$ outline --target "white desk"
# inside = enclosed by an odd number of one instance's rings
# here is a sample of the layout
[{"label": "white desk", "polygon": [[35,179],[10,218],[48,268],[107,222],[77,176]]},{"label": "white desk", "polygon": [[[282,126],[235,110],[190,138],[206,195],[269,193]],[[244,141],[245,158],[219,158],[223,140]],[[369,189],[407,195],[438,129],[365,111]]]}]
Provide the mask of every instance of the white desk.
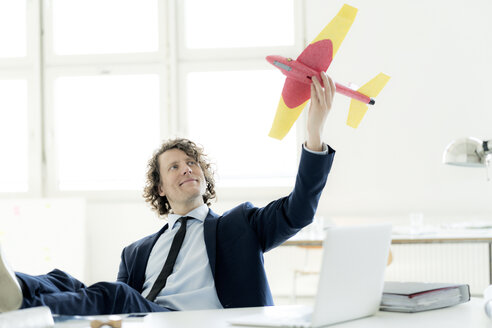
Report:
[{"label": "white desk", "polygon": [[[485,314],[483,307],[483,300],[479,298],[473,298],[470,302],[452,307],[443,309],[411,314],[404,313],[378,312],[373,316],[352,321],[329,326],[335,328],[370,328],[374,327],[381,328],[391,327],[406,328],[436,327],[441,328],[467,328],[492,327],[492,321]],[[247,308],[216,310],[173,312],[169,313],[155,313],[151,314],[146,318],[144,327],[154,328],[167,327],[185,328],[208,327],[220,328],[221,327],[239,327],[228,324],[228,320],[241,316],[251,314],[260,313],[264,311],[275,311],[276,307],[260,307],[256,308]],[[293,309],[299,306],[289,306]]]}]

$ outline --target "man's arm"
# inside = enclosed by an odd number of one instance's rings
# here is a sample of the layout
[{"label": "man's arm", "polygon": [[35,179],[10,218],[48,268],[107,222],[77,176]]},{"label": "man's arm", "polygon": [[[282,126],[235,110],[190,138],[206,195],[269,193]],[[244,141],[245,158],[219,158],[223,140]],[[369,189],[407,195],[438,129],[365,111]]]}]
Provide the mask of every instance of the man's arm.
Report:
[{"label": "man's arm", "polygon": [[331,109],[336,88],[332,79],[328,77],[323,71],[321,74],[323,82],[323,87],[314,75],[313,77],[313,82],[311,85],[311,103],[308,111],[307,136],[306,147],[313,151],[322,151],[322,143],[321,139],[323,132],[326,119]]},{"label": "man's arm", "polygon": [[243,204],[243,214],[244,216],[255,233],[263,253],[277,246],[295,234],[305,226],[311,223],[316,212],[320,196],[325,185],[326,181],[335,153],[334,149],[328,148],[328,153],[323,155],[311,153],[307,149],[303,149],[299,168],[294,189],[290,195],[274,201],[262,208],[253,207],[250,203]]},{"label": "man's arm", "polygon": [[128,283],[128,281],[129,273],[127,269],[126,258],[125,254],[126,248],[124,248],[121,254],[121,260],[117,277],[117,281]]},{"label": "man's arm", "polygon": [[[244,210],[250,224],[255,231],[263,251],[266,251],[278,245],[296,233],[303,227],[312,222],[323,189],[332,163],[335,151],[322,143],[321,139],[326,119],[331,109],[335,88],[334,82],[323,73],[321,74],[325,89],[314,76],[311,88],[311,102],[308,113],[307,140],[302,153],[294,190],[290,195],[270,203],[266,207],[259,209],[247,206]],[[327,148],[324,152],[323,146]]]}]

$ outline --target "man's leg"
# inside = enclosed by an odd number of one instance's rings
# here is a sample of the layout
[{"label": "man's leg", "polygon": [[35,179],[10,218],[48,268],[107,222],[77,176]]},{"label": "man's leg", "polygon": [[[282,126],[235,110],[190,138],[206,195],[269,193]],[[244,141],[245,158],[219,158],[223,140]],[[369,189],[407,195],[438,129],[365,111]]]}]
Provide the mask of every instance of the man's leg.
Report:
[{"label": "man's leg", "polygon": [[14,273],[6,262],[0,247],[0,313],[14,310],[18,309],[21,305],[22,299],[22,294],[21,289]]},{"label": "man's leg", "polygon": [[54,270],[45,275],[34,276],[18,272],[15,273],[22,288],[23,297],[29,299],[41,294],[64,292],[73,292],[86,287],[84,284],[70,275],[58,269],[54,269]]},{"label": "man's leg", "polygon": [[24,298],[22,305],[23,308],[39,306],[48,306],[51,310],[53,314],[70,315],[86,315],[109,314],[152,312],[164,312],[169,310],[147,300],[133,288],[122,282],[101,282],[90,286],[81,288],[73,291],[62,291],[50,293],[43,293]]},{"label": "man's leg", "polygon": [[51,310],[53,314],[72,315],[86,315],[109,314],[150,312],[163,312],[169,310],[161,307],[154,303],[147,300],[139,293],[134,289],[124,283],[118,282],[100,282],[88,287],[65,272],[55,269],[46,275],[40,276],[32,276],[20,273],[16,273],[23,286],[23,290],[24,298],[22,304],[22,308],[26,308],[40,306],[48,306]]},{"label": "man's leg", "polygon": [[[49,306],[53,314],[82,315],[151,312],[164,312],[169,310],[147,300],[131,287],[123,283],[118,283],[101,282],[88,287],[66,273],[56,269],[46,275],[38,276],[32,276],[18,272],[16,277],[0,252],[0,313],[18,309],[21,305],[25,308],[40,306]],[[22,291],[18,283],[22,284]]]}]

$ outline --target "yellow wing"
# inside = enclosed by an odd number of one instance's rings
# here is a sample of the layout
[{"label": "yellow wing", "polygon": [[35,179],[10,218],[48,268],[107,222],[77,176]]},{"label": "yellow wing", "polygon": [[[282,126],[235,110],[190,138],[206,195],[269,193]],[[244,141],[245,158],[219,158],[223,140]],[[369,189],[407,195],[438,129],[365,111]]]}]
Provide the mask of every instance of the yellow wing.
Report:
[{"label": "yellow wing", "polygon": [[[369,97],[376,97],[387,83],[389,81],[390,77],[384,73],[380,73],[375,77],[367,83],[357,90],[363,94]],[[357,128],[367,111],[368,107],[367,105],[359,101],[352,99],[350,105],[349,112],[346,124],[351,127]]]},{"label": "yellow wing", "polygon": [[312,44],[319,41],[329,39],[333,42],[333,52],[332,57],[334,57],[352,24],[354,22],[357,12],[357,8],[353,7],[349,5],[345,4],[340,10],[337,14],[332,20],[319,34],[311,43]]},{"label": "yellow wing", "polygon": [[272,127],[269,133],[270,137],[282,140],[288,132],[298,118],[303,109],[306,105],[308,101],[306,101],[300,105],[294,108],[289,108],[285,103],[281,96]]}]

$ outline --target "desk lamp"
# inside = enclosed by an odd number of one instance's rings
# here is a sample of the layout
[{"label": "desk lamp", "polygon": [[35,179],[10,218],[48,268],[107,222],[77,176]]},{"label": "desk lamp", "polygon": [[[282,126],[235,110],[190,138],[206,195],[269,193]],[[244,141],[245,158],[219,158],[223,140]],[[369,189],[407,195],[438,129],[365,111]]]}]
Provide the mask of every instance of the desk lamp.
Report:
[{"label": "desk lamp", "polygon": [[485,141],[472,137],[457,139],[451,142],[446,148],[443,155],[443,163],[446,164],[465,167],[483,167],[488,168],[492,161],[492,140]]}]

